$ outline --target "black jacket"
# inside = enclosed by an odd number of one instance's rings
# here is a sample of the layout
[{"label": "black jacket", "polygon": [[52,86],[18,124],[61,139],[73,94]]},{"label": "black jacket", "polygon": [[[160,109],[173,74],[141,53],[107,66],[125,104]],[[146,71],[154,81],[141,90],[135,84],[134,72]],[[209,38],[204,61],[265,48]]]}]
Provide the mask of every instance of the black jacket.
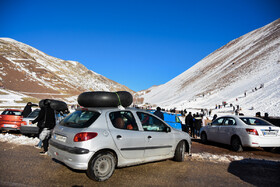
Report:
[{"label": "black jacket", "polygon": [[40,133],[44,127],[45,113],[45,109],[46,108],[42,107],[37,117],[38,118],[35,118],[32,122],[33,124],[37,122],[38,122],[37,127],[38,125],[39,131]]},{"label": "black jacket", "polygon": [[56,123],[55,116],[55,112],[51,107],[47,106],[43,107],[42,106],[41,110],[38,115],[36,119],[32,121],[33,124],[37,122],[38,122],[37,126],[42,129],[43,128],[53,129]]},{"label": "black jacket", "polygon": [[190,127],[193,127],[193,118],[191,114],[188,114],[185,119],[185,124]]},{"label": "black jacket", "polygon": [[22,113],[23,117],[27,117],[32,111],[31,107],[34,106],[39,106],[35,104],[31,104],[29,105],[27,104],[24,108],[24,109]]},{"label": "black jacket", "polygon": [[154,116],[155,115],[162,119],[163,120],[164,120],[164,116],[162,112],[157,110],[157,111],[154,112]]},{"label": "black jacket", "polygon": [[46,111],[46,117],[45,124],[45,128],[52,129],[54,128],[56,123],[55,116],[55,111],[49,106],[47,106],[45,107]]}]

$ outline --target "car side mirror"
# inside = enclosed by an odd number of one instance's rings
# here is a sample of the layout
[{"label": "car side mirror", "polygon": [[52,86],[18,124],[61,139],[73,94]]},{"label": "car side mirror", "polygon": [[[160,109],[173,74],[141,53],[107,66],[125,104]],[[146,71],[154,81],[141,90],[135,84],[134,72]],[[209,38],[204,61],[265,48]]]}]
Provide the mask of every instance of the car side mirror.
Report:
[{"label": "car side mirror", "polygon": [[166,133],[171,132],[171,128],[170,127],[166,127],[165,130]]}]

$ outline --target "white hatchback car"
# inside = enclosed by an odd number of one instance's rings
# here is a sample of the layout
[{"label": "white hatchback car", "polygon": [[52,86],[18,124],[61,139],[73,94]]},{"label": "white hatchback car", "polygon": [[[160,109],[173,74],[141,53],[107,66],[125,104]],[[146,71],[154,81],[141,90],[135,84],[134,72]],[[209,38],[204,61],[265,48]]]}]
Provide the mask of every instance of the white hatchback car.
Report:
[{"label": "white hatchback car", "polygon": [[238,152],[243,151],[243,147],[261,147],[265,149],[265,150],[269,150],[276,147],[280,147],[280,128],[260,118],[254,117],[237,116],[233,116],[229,115],[230,116],[225,116],[217,118],[216,120],[206,126],[201,128],[200,132],[201,136],[201,141],[204,143],[211,141],[231,145],[232,149]]},{"label": "white hatchback car", "polygon": [[116,107],[109,107],[105,108],[99,107],[94,108],[82,108],[69,115],[55,127],[50,142],[49,154],[54,158],[62,162],[73,169],[86,170],[89,178],[99,181],[107,180],[113,173],[116,167],[122,167],[172,158],[176,161],[184,161],[185,152],[191,154],[191,138],[187,133],[174,129],[165,122],[156,116],[146,111],[130,108],[121,110]]}]

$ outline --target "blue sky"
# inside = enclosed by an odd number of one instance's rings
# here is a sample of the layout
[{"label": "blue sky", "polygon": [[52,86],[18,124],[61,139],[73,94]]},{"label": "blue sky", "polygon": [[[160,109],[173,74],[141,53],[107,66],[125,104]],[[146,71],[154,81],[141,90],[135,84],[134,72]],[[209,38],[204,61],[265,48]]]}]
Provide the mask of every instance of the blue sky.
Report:
[{"label": "blue sky", "polygon": [[72,60],[80,62],[89,69],[126,86],[135,91],[146,89],[154,85],[164,84],[188,69],[205,57],[230,41],[280,18],[280,0],[274,0],[142,0],[55,0],[42,1],[32,0],[0,0],[0,37],[8,37],[32,46],[52,56],[66,60]]}]

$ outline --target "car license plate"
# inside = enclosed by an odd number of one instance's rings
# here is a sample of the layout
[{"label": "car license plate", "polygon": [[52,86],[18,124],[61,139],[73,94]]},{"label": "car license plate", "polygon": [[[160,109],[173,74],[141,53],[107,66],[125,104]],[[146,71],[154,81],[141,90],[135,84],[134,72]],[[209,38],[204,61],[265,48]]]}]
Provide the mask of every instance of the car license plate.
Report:
[{"label": "car license plate", "polygon": [[263,131],[263,135],[266,136],[276,136],[277,132],[276,134],[276,131]]},{"label": "car license plate", "polygon": [[4,127],[14,127],[16,125],[4,124]]},{"label": "car license plate", "polygon": [[54,135],[54,139],[55,139],[62,142],[66,142],[67,137],[56,134]]}]

